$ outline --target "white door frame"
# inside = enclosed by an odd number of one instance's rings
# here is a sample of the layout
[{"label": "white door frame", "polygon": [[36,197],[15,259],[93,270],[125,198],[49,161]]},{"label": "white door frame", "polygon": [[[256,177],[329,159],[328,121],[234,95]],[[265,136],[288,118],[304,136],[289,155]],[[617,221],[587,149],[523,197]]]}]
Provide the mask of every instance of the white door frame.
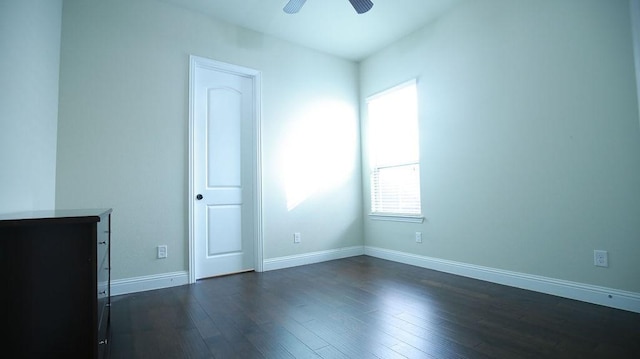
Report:
[{"label": "white door frame", "polygon": [[254,91],[253,131],[253,139],[255,148],[254,159],[254,175],[253,182],[254,200],[251,204],[254,209],[254,270],[258,272],[263,272],[262,197],[261,152],[261,72],[256,70],[196,56],[190,54],[189,79],[189,192],[188,206],[189,212],[189,283],[196,283],[195,262],[195,221],[194,210],[195,204],[194,179],[194,140],[195,120],[194,116],[195,72],[196,67],[202,67],[252,78]]}]

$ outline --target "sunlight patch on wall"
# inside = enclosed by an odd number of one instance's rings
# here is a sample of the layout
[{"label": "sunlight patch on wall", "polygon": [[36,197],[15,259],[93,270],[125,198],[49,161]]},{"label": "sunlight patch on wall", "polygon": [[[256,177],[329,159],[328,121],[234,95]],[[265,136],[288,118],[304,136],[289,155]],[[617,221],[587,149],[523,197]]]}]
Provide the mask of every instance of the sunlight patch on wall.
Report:
[{"label": "sunlight patch on wall", "polygon": [[352,106],[338,102],[321,102],[308,107],[292,124],[288,131],[283,147],[283,172],[287,201],[287,209],[290,211],[315,194],[338,186],[349,178],[353,170],[358,141],[357,124],[354,120],[355,114]]}]

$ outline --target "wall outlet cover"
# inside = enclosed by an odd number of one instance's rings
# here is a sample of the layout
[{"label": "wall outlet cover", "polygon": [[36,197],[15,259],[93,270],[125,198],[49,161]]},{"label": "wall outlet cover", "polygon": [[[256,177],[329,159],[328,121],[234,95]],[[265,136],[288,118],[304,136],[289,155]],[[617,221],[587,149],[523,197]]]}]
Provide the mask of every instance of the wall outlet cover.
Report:
[{"label": "wall outlet cover", "polygon": [[594,264],[595,266],[604,267],[608,267],[608,252],[604,250],[594,250]]},{"label": "wall outlet cover", "polygon": [[157,257],[158,259],[162,259],[167,258],[167,245],[161,245],[157,247]]}]

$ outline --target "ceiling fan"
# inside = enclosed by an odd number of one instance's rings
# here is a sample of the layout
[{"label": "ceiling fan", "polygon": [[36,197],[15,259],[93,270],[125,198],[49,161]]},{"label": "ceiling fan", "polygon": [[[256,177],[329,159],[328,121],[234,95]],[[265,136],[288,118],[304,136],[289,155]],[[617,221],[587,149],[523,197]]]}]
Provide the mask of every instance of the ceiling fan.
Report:
[{"label": "ceiling fan", "polygon": [[[359,15],[367,12],[372,8],[374,4],[371,0],[349,0],[349,1]],[[283,9],[285,13],[292,14],[298,13],[304,4],[305,4],[306,0],[290,0]]]}]

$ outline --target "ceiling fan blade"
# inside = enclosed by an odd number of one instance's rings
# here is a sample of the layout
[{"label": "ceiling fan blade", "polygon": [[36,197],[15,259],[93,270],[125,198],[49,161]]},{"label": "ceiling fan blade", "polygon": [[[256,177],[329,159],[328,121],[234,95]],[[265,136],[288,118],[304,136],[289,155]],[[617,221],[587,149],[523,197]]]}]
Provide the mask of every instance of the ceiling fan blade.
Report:
[{"label": "ceiling fan blade", "polygon": [[358,14],[362,14],[367,12],[368,11],[372,8],[374,4],[371,0],[349,0],[349,1],[352,5]]},{"label": "ceiling fan blade", "polygon": [[292,14],[298,13],[304,4],[305,4],[306,0],[290,0],[285,6],[283,9],[285,13]]}]

